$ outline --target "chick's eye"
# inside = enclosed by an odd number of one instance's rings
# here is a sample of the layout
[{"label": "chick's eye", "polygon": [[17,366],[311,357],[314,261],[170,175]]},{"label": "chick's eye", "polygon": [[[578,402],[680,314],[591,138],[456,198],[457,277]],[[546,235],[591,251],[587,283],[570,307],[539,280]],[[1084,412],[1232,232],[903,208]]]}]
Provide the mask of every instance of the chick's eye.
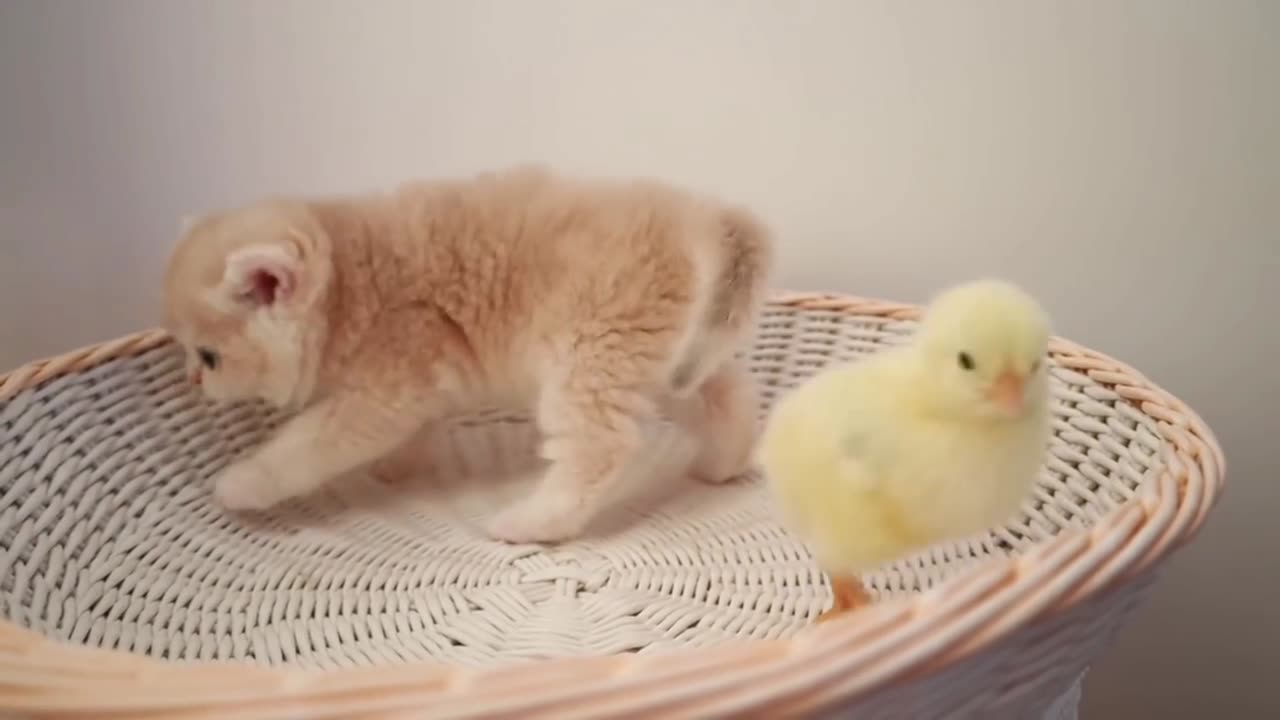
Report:
[{"label": "chick's eye", "polygon": [[1033,373],[1037,372],[1040,368],[1042,364],[1041,359],[1037,359],[1032,363],[1031,368],[1031,372]]},{"label": "chick's eye", "polygon": [[202,364],[207,368],[211,370],[216,369],[219,361],[219,357],[217,353],[207,348],[197,348],[197,354]]},{"label": "chick's eye", "polygon": [[957,357],[957,361],[960,367],[965,370],[973,370],[975,366],[975,362],[970,354],[966,352],[960,352]]}]

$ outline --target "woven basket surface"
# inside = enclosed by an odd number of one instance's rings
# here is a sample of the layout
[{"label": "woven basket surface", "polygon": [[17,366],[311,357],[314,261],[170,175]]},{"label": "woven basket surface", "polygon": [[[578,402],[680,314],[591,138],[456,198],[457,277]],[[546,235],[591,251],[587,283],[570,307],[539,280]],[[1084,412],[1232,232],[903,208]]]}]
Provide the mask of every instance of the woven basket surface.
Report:
[{"label": "woven basket surface", "polygon": [[[647,483],[635,487],[581,540],[552,547],[506,545],[485,539],[478,524],[537,478],[536,433],[522,416],[494,411],[457,419],[421,442],[431,465],[420,479],[390,487],[359,474],[263,516],[236,516],[210,500],[210,479],[228,460],[253,448],[282,418],[259,405],[216,406],[202,401],[185,381],[180,353],[162,334],[150,332],[25,368],[0,379],[0,619],[0,669],[22,667],[31,687],[0,690],[0,707],[87,710],[96,691],[101,713],[183,709],[208,701],[253,717],[274,717],[267,702],[291,697],[293,712],[346,687],[345,705],[329,699],[326,712],[435,708],[424,715],[538,716],[532,708],[592,717],[632,711],[664,695],[667,711],[692,717],[767,707],[777,710],[857,697],[891,717],[908,706],[940,716],[999,705],[1001,695],[974,692],[994,669],[975,662],[997,656],[1001,643],[1050,648],[1023,684],[1060,692],[1071,684],[1141,598],[1158,560],[1197,529],[1221,485],[1222,453],[1195,415],[1128,367],[1057,339],[1050,363],[1054,438],[1034,496],[1006,527],[909,556],[865,578],[882,603],[820,635],[805,630],[829,601],[829,589],[804,546],[780,527],[762,480],[752,475],[720,486],[702,485],[662,469],[689,450],[674,431],[662,432]],[[764,390],[761,412],[783,391],[820,369],[907,340],[918,312],[908,306],[827,295],[789,295],[769,304],[747,357]],[[799,690],[766,669],[791,657],[795,679],[818,671],[800,662],[821,652],[864,659],[859,680]],[[661,685],[619,681],[609,703],[583,706],[584,681],[626,671],[657,677],[666,661],[691,668]],[[723,666],[736,657],[762,680],[726,694],[691,670],[708,662]],[[98,666],[149,672],[110,685],[138,687],[107,703]],[[932,692],[895,694],[890,681],[924,671]],[[538,705],[523,681],[562,693]],[[697,703],[672,690],[705,682]],[[1050,632],[1057,621],[1057,635],[1018,641],[1019,633]],[[358,668],[380,667],[376,682]],[[224,667],[194,661],[241,661]]]}]

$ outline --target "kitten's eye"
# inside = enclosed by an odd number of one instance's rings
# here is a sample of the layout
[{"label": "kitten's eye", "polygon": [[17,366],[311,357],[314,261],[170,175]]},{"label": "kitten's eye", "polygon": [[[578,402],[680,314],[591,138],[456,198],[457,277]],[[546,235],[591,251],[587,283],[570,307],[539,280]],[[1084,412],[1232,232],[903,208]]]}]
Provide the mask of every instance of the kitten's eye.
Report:
[{"label": "kitten's eye", "polygon": [[219,361],[219,357],[217,353],[207,348],[197,348],[197,354],[200,360],[205,367],[211,370],[216,369]]},{"label": "kitten's eye", "polygon": [[957,357],[957,360],[960,367],[966,371],[973,370],[975,366],[975,362],[970,354],[966,352],[960,352]]}]

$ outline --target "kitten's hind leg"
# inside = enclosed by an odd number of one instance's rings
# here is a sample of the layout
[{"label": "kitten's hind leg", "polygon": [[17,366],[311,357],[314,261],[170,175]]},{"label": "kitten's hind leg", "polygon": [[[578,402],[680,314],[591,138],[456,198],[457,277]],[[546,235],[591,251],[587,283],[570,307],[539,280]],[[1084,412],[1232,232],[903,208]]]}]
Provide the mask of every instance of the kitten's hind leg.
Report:
[{"label": "kitten's hind leg", "polygon": [[690,469],[695,478],[705,482],[718,483],[740,476],[750,469],[754,448],[759,432],[758,420],[759,396],[755,380],[741,360],[732,359],[715,371],[696,392],[686,398],[670,398],[664,407],[675,422],[698,443],[699,452]]},{"label": "kitten's hind leg", "polygon": [[566,369],[558,379],[544,387],[537,410],[537,422],[545,437],[541,454],[552,463],[532,494],[493,517],[488,529],[492,537],[509,542],[559,542],[579,535],[598,511],[605,496],[635,464],[645,444],[645,425],[656,420],[656,406],[650,397],[651,373],[632,357],[621,353],[595,356]]}]

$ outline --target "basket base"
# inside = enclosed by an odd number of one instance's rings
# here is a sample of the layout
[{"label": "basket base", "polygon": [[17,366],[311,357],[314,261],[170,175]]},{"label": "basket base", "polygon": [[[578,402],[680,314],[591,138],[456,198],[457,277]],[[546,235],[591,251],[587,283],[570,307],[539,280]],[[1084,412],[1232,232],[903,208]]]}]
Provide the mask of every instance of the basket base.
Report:
[{"label": "basket base", "polygon": [[[1016,708],[1006,708],[998,710],[985,709],[974,715],[972,710],[946,716],[948,720],[974,719],[991,720],[1078,720],[1078,713],[1086,671],[1079,675],[1059,694],[1050,698],[1043,706],[1033,709],[1022,703]],[[880,715],[875,711],[865,712],[865,706],[856,705],[852,707],[836,708],[820,716],[822,720],[850,720],[867,717],[896,717],[900,715]],[[882,713],[886,708],[878,708]]]},{"label": "basket base", "polygon": [[1077,720],[1079,704],[1082,697],[1083,674],[1081,674],[1065,692],[1052,702],[1043,715],[1043,720]]}]

